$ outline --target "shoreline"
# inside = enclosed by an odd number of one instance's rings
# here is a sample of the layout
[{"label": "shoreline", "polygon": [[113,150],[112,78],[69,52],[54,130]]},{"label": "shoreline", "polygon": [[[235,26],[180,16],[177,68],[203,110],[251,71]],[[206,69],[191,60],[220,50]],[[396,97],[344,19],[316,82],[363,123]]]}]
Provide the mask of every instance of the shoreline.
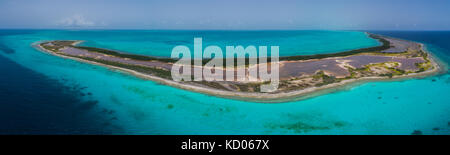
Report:
[{"label": "shoreline", "polygon": [[[317,87],[312,87],[300,90],[296,90],[287,92],[269,93],[243,92],[238,92],[226,91],[194,85],[181,83],[163,78],[142,73],[129,69],[109,65],[74,57],[67,56],[58,54],[43,48],[39,43],[33,43],[32,45],[42,52],[61,57],[66,59],[70,59],[104,67],[118,71],[125,74],[130,74],[140,78],[149,80],[174,87],[207,95],[249,102],[268,103],[279,103],[302,100],[338,91],[346,89],[369,82],[384,81],[397,81],[407,79],[421,78],[438,74],[442,71],[444,66],[432,53],[425,49],[425,46],[420,42],[420,48],[429,55],[430,61],[434,67],[433,69],[417,73],[412,73],[405,75],[395,76],[391,78],[387,77],[365,77],[354,79],[350,79]],[[76,41],[72,45],[74,46],[84,41]]]}]

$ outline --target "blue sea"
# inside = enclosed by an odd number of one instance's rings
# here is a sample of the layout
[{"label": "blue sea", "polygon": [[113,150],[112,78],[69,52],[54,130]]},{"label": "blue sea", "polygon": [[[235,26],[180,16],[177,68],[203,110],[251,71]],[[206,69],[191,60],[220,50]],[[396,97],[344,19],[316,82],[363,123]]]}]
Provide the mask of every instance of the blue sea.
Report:
[{"label": "blue sea", "polygon": [[[132,53],[162,57],[168,57],[173,47],[179,45],[185,45],[192,47],[194,37],[203,37],[203,46],[217,45],[223,48],[228,45],[245,45],[280,46],[280,56],[330,53],[379,45],[380,43],[368,37],[364,32],[354,31],[195,31],[131,30],[0,30],[0,100],[0,134],[407,134],[450,134],[450,76],[448,72],[431,77],[390,82],[372,82],[363,84],[305,100],[274,104],[254,103],[220,98],[178,89],[138,78],[102,67],[56,57],[38,51],[30,45],[36,41],[65,39],[86,41],[82,45],[92,46]],[[424,43],[426,48],[446,64],[450,62],[450,31],[372,31],[375,33]]]}]

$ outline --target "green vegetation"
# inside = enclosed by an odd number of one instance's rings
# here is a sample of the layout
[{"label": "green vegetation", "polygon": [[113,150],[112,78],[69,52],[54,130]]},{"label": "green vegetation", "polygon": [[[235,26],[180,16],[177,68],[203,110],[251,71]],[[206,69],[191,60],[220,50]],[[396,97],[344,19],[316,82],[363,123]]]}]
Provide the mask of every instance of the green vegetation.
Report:
[{"label": "green vegetation", "polygon": [[352,79],[357,78],[358,73],[357,75],[357,73],[365,72],[369,71],[368,67],[361,68],[357,68],[355,69],[350,67],[346,67],[350,74],[351,75],[344,78],[345,79]]},{"label": "green vegetation", "polygon": [[95,52],[105,54],[114,56],[122,58],[127,58],[135,60],[146,61],[152,61],[169,62],[174,62],[178,61],[176,59],[164,58],[160,58],[147,56],[131,54],[124,53],[103,49],[92,47],[77,46],[73,46],[71,47],[87,50],[91,52]]},{"label": "green vegetation", "polygon": [[431,63],[429,62],[426,62],[422,63],[417,63],[415,64],[418,69],[419,67],[419,70],[415,72],[418,73],[419,73],[427,70],[432,67]]},{"label": "green vegetation", "polygon": [[313,78],[314,79],[322,79],[322,82],[320,83],[318,83],[314,86],[321,86],[326,85],[337,82],[340,80],[333,76],[329,76],[324,73],[323,71],[320,71],[314,75]]},{"label": "green vegetation", "polygon": [[382,44],[382,45],[374,47],[357,49],[343,52],[327,54],[321,54],[302,56],[296,56],[280,57],[280,61],[287,61],[300,60],[319,59],[327,58],[332,57],[340,57],[358,54],[363,53],[378,53],[383,50],[389,49],[391,47],[390,42],[385,39],[384,39],[377,35],[372,34],[368,35],[372,38],[379,40]]},{"label": "green vegetation", "polygon": [[395,73],[393,74],[396,75],[402,75],[406,73],[406,71],[396,68],[390,67],[387,68]]},{"label": "green vegetation", "polygon": [[[390,78],[394,77],[392,76],[397,76],[406,74],[409,73],[404,70],[398,68],[394,68],[400,65],[398,62],[383,62],[383,63],[374,64],[366,65],[366,69],[367,67],[370,71],[370,67],[379,67],[384,68],[388,71],[389,71],[388,73],[380,74],[380,76],[386,76]],[[389,65],[388,65],[389,63],[391,64],[393,63],[394,65],[395,66]]]},{"label": "green vegetation", "polygon": [[388,73],[384,74],[380,74],[380,76],[386,76],[390,78],[391,78],[395,75],[392,73]]},{"label": "green vegetation", "polygon": [[433,68],[433,67],[430,60],[428,58],[428,53],[425,52],[421,50],[418,52],[418,56],[424,57],[422,58],[426,61],[422,63],[417,63],[415,64],[416,66],[419,70],[415,72],[418,73],[419,73],[427,70],[431,68]]}]

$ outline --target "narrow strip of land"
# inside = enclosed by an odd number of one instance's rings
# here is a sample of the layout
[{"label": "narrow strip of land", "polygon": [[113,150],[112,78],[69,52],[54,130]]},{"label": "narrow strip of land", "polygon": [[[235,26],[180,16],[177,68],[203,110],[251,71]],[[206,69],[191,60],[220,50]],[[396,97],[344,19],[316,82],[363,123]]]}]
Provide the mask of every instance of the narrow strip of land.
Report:
[{"label": "narrow strip of land", "polygon": [[[238,80],[232,81],[214,81],[210,82],[204,81],[173,81],[171,77],[171,71],[172,65],[178,60],[169,58],[163,58],[131,54],[110,50],[92,47],[78,46],[81,41],[65,40],[60,40],[40,42],[35,46],[40,50],[61,57],[104,66],[126,72],[142,78],[148,79],[179,88],[211,95],[229,98],[259,102],[282,102],[302,99],[333,91],[340,87],[361,82],[377,80],[387,80],[408,78],[435,74],[441,70],[442,66],[439,65],[429,52],[425,50],[422,44],[414,42],[383,36],[373,34],[369,34],[370,37],[379,41],[381,45],[373,47],[328,54],[308,55],[281,57],[279,62],[280,68],[280,84],[277,91],[269,93],[260,93],[260,85],[268,82],[248,75],[234,78],[256,78],[257,82],[243,82]],[[246,70],[259,68],[259,64],[243,66]],[[224,71],[229,68],[215,69],[215,71]]]}]

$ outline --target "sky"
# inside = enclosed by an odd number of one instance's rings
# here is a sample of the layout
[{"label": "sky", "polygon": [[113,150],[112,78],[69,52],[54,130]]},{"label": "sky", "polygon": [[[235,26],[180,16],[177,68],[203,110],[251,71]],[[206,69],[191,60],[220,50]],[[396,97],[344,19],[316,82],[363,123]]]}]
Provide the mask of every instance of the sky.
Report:
[{"label": "sky", "polygon": [[18,29],[179,29],[234,30],[306,30],[317,29],[340,30],[450,30],[450,0],[0,0],[0,28],[5,29],[13,28]]}]

